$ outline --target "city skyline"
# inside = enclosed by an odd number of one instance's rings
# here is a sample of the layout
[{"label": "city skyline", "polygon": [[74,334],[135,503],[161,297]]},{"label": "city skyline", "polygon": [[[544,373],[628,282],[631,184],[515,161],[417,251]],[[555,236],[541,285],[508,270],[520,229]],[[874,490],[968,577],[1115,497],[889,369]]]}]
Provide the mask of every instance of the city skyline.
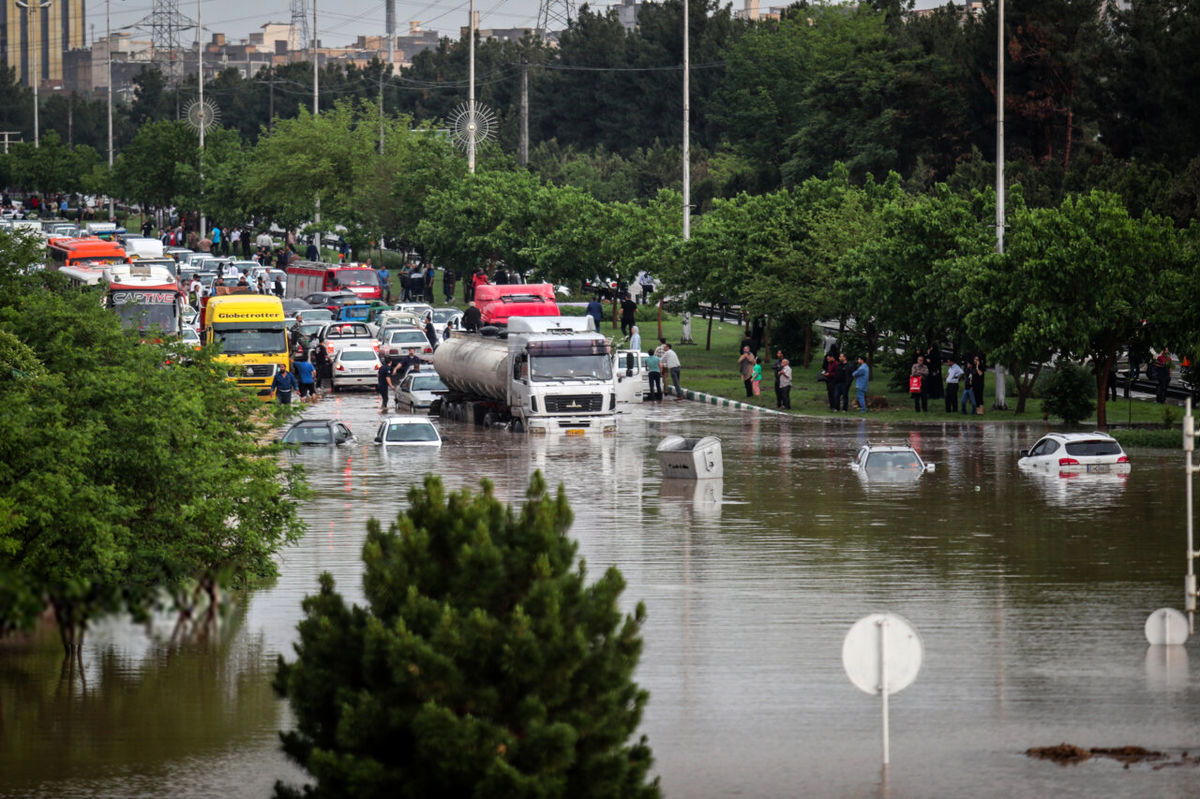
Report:
[{"label": "city skyline", "polygon": [[[384,33],[384,3],[380,0],[352,0],[328,4],[328,9],[318,0],[318,37],[324,47],[337,47],[350,43],[361,35],[380,35]],[[245,39],[267,22],[288,23],[291,19],[290,5],[287,1],[274,0],[247,13],[247,4],[238,0],[204,0],[202,10],[206,41],[215,33],[223,33],[233,42]],[[467,24],[470,0],[396,0],[396,33],[401,36],[408,32],[410,21],[419,21],[423,30],[433,30],[445,35],[456,36],[459,28]],[[539,0],[475,0],[481,28],[505,28],[534,27],[537,21]],[[138,29],[138,23],[148,17],[152,9],[151,0],[111,0],[111,24],[113,32],[131,32],[137,38],[149,38],[149,28]],[[87,41],[89,45],[106,32],[106,2],[92,0],[87,5]],[[180,12],[194,21],[198,4],[192,0],[180,0]],[[181,41],[186,47],[195,43],[195,27],[181,33]],[[916,8],[928,8],[946,4],[935,0],[918,0]],[[588,4],[595,10],[619,4],[619,0]]]}]

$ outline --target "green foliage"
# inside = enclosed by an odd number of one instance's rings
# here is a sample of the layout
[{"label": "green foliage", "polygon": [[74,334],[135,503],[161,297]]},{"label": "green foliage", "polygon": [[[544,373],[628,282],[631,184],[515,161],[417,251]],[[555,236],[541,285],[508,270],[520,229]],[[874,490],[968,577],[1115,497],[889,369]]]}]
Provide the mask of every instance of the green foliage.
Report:
[{"label": "green foliage", "polygon": [[1043,413],[1061,418],[1068,425],[1075,424],[1091,415],[1095,408],[1095,404],[1092,399],[1095,388],[1094,379],[1090,371],[1078,364],[1062,360],[1057,366],[1046,390],[1046,396],[1042,403]]},{"label": "green foliage", "polygon": [[1138,428],[1132,429],[1121,429],[1109,430],[1110,434],[1120,442],[1123,448],[1128,449],[1132,447],[1182,450],[1183,443],[1182,430],[1176,429],[1149,430]]},{"label": "green foliage", "polygon": [[227,382],[211,355],[174,344],[143,343],[122,329],[114,313],[101,307],[97,292],[69,290],[58,274],[26,271],[20,250],[0,232],[0,278],[0,351],[10,371],[0,382],[0,503],[0,570],[14,579],[20,602],[0,602],[0,627],[26,626],[48,605],[54,609],[66,647],[78,647],[90,619],[121,610],[138,616],[163,603],[188,607],[193,588],[245,583],[276,572],[272,554],[303,531],[293,498],[305,496],[298,470],[279,466],[270,447],[259,444],[264,422],[262,405]]},{"label": "green foliage", "polygon": [[409,490],[410,507],[385,531],[372,519],[363,549],[365,608],[346,606],[328,574],[322,576],[320,594],[306,598],[294,663],[279,662],[275,687],[291,701],[297,730],[282,734],[285,749],[317,782],[302,793],[277,784],[277,795],[322,797],[445,796],[635,797],[660,795],[657,781],[646,783],[652,755],[644,737],[630,746],[648,695],[631,680],[641,649],[642,605],[623,619],[616,603],[625,583],[614,567],[589,586],[583,563],[572,569],[577,546],[566,535],[572,516],[562,491],[551,497],[540,474],[534,474],[519,514],[496,500],[487,480],[478,495],[466,490],[446,496],[439,479],[428,475],[423,488]]}]

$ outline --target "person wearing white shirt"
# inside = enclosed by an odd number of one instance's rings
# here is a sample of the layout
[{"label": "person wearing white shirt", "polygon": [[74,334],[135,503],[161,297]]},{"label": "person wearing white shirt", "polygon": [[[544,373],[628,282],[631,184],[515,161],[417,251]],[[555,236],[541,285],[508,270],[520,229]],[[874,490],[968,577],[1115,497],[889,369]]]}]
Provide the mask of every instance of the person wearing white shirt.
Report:
[{"label": "person wearing white shirt", "polygon": [[661,360],[661,367],[664,373],[669,373],[672,384],[674,388],[676,400],[683,400],[680,384],[680,376],[681,364],[677,354],[670,344],[664,344],[664,353]]},{"label": "person wearing white shirt", "polygon": [[956,412],[959,410],[958,394],[959,385],[964,375],[963,369],[956,363],[956,358],[952,356],[948,359],[950,364],[947,374],[945,394],[945,409],[947,413]]},{"label": "person wearing white shirt", "polygon": [[629,349],[641,352],[641,338],[638,327],[636,325],[631,328],[629,343]]}]

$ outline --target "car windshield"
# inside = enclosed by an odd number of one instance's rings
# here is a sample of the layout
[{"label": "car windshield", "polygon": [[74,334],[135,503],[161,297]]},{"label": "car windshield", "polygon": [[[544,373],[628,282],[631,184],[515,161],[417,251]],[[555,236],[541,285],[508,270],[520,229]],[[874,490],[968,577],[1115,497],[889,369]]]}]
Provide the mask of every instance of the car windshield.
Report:
[{"label": "car windshield", "polygon": [[288,348],[284,331],[277,329],[254,329],[220,328],[215,330],[215,334],[222,347],[222,351],[227,354],[272,354],[286,352]]},{"label": "car windshield", "polygon": [[873,470],[894,470],[905,469],[912,470],[921,468],[921,463],[915,453],[900,451],[896,452],[872,452],[867,455],[866,468]]},{"label": "car windshield", "polygon": [[428,342],[423,332],[412,330],[401,330],[393,332],[388,340],[388,344],[402,344],[423,345]]},{"label": "car windshield", "polygon": [[411,390],[416,391],[433,391],[446,390],[447,388],[438,375],[426,375],[414,377],[411,386]]},{"label": "car windshield", "polygon": [[1118,455],[1122,454],[1121,448],[1117,442],[1113,440],[1096,439],[1098,440],[1073,441],[1066,443],[1066,454],[1076,456],[1097,456]]},{"label": "car windshield", "polygon": [[438,435],[432,424],[425,422],[419,423],[393,423],[388,426],[385,440],[389,442],[415,442],[438,441]]},{"label": "car windshield", "polygon": [[330,430],[324,425],[298,425],[289,430],[283,438],[284,443],[299,444],[328,444],[332,442]]},{"label": "car windshield", "polygon": [[373,351],[365,350],[343,350],[340,356],[341,360],[346,361],[372,361],[376,360],[376,356]]},{"label": "car windshield", "polygon": [[612,380],[612,366],[610,358],[604,355],[562,355],[558,356],[542,356],[530,358],[530,374],[533,381],[572,380],[576,379],[599,380]]},{"label": "car windshield", "polygon": [[451,318],[460,312],[456,309],[440,309],[433,311],[433,319],[436,324],[444,324],[450,320]]}]

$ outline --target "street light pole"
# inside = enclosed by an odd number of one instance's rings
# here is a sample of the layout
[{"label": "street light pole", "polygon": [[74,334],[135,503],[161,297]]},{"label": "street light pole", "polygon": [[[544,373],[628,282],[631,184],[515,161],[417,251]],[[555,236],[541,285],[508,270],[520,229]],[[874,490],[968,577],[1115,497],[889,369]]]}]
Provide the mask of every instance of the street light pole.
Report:
[{"label": "street light pole", "polygon": [[690,238],[690,106],[689,100],[690,90],[689,37],[689,0],[683,0],[683,97],[682,190],[682,236],[685,242]]},{"label": "street light pole", "polygon": [[206,235],[206,220],[203,203],[203,164],[205,145],[205,130],[208,123],[206,109],[204,104],[203,37],[202,12],[202,0],[197,0],[197,44],[198,66],[198,88],[199,138],[199,176],[201,195],[200,222],[199,239],[204,239]]},{"label": "street light pole", "polygon": [[[51,5],[50,0],[31,5],[23,0],[16,0],[16,5],[26,11],[27,44],[32,52],[32,63],[31,84],[33,92],[33,123],[35,148],[40,147],[39,100],[39,92],[40,74],[38,56],[38,51],[41,46],[41,39],[34,34],[40,32],[42,15],[41,11]],[[37,11],[35,21],[31,23],[30,11]]]},{"label": "street light pole", "polygon": [[[108,163],[110,175],[112,171],[114,163],[113,130],[113,98],[111,20],[111,0],[106,0],[106,57],[107,111],[107,135]],[[114,217],[113,199],[110,192],[109,199],[109,220]]]},{"label": "street light pole", "polygon": [[[1004,48],[1005,0],[999,0],[998,5],[997,33],[996,134],[996,214],[995,218],[996,252],[1002,255],[1004,251],[1005,217],[1005,204],[1004,161],[1005,153],[1004,130],[1004,75],[1005,71]],[[1007,410],[1006,397],[1005,369],[1002,365],[996,364],[995,371],[994,407],[999,410]]]},{"label": "street light pole", "polygon": [[469,173],[474,174],[476,163],[476,136],[477,126],[475,91],[475,74],[474,51],[475,29],[475,11],[474,0],[470,0],[469,7],[469,25],[468,29],[469,39],[468,49],[469,73],[468,123],[469,133],[467,145],[468,165]]}]

